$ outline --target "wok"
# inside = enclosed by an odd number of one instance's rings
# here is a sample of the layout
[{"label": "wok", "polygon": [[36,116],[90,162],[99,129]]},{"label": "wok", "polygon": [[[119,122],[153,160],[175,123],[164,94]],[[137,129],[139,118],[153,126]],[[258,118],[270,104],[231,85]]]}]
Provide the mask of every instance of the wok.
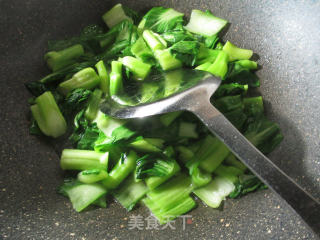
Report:
[{"label": "wok", "polygon": [[[107,209],[94,209],[79,214],[74,211],[67,199],[57,194],[55,190],[62,180],[63,176],[59,166],[59,157],[52,146],[44,140],[29,135],[28,130],[29,107],[26,101],[30,96],[23,86],[25,82],[38,79],[48,72],[42,57],[46,50],[47,41],[51,39],[62,39],[79,33],[81,28],[91,23],[101,22],[100,16],[117,1],[98,0],[40,1],[33,0],[21,1],[0,0],[0,28],[1,120],[0,201],[0,239],[258,239],[318,239],[295,213],[276,195],[269,190],[261,191],[239,199],[226,201],[222,211],[209,208],[200,203],[197,209],[187,214],[192,215],[183,228],[183,218],[178,219],[174,224],[175,230],[168,226],[164,229],[147,229],[148,210],[142,206],[129,213],[115,202],[109,201]],[[264,98],[268,117],[279,123],[285,137],[281,145],[269,156],[272,161],[319,200],[320,196],[320,111],[319,107],[320,97],[320,44],[320,1],[234,1],[230,0],[220,1],[138,1],[119,1],[128,6],[141,11],[157,5],[172,7],[186,13],[190,13],[191,9],[211,9],[215,15],[227,19],[232,24],[224,38],[242,47],[253,49],[259,56],[259,62],[263,67],[258,74],[262,80],[260,91]],[[130,229],[130,220],[141,215],[144,222],[142,229]]]}]

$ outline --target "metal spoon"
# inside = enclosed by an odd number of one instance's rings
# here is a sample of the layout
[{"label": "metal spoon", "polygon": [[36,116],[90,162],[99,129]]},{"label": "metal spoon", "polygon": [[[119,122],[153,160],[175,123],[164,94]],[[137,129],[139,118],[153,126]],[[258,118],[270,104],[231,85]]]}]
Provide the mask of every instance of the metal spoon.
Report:
[{"label": "metal spoon", "polygon": [[189,111],[195,114],[208,128],[212,133],[228,146],[231,151],[258,177],[289,204],[303,219],[311,228],[315,233],[320,234],[320,206],[319,202],[303,189],[293,180],[255,147],[210,103],[210,98],[220,85],[221,80],[205,72],[192,70],[184,70],[184,76],[189,84],[184,85],[185,87],[180,88],[178,92],[166,98],[153,102],[135,106],[125,106],[113,101],[106,101],[101,104],[101,111],[113,117],[122,119],[139,118],[176,111]]}]

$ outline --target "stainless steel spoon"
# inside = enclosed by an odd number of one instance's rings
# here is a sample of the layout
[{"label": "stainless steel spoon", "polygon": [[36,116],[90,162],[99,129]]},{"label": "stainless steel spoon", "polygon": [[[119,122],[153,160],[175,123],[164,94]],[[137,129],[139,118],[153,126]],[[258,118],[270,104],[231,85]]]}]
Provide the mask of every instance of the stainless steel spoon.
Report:
[{"label": "stainless steel spoon", "polygon": [[320,206],[319,202],[303,189],[293,180],[255,147],[210,103],[210,98],[220,85],[221,80],[209,74],[202,72],[193,70],[184,73],[184,77],[192,84],[188,84],[178,92],[166,98],[153,102],[135,106],[125,106],[118,103],[107,101],[103,102],[100,107],[101,111],[113,117],[122,119],[139,118],[176,111],[189,111],[195,114],[208,128],[212,133],[228,146],[233,153],[257,176],[275,192],[280,196],[296,211],[311,228],[315,233],[320,234]]}]

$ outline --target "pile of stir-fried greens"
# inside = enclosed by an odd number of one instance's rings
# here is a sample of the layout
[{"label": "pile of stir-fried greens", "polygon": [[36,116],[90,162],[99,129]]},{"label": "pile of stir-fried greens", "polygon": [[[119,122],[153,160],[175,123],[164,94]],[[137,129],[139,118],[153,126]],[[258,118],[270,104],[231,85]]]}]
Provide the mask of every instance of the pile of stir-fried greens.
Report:
[{"label": "pile of stir-fried greens", "polygon": [[[56,138],[69,133],[68,140],[74,149],[66,149],[62,151],[60,164],[62,169],[71,172],[58,191],[68,197],[76,211],[81,211],[91,205],[106,207],[106,197],[112,196],[129,211],[140,201],[147,206],[162,224],[193,209],[197,205],[194,199],[195,195],[210,207],[217,208],[226,197],[235,198],[256,190],[265,188],[264,184],[256,177],[230,152],[228,148],[208,131],[195,116],[187,112],[177,112],[136,120],[127,121],[114,119],[99,111],[99,103],[104,99],[119,95],[134,96],[138,103],[147,102],[159,93],[166,97],[178,89],[182,79],[179,68],[193,68],[208,72],[223,79],[222,84],[210,100],[253,144],[265,154],[271,152],[281,141],[283,137],[277,124],[266,119],[261,95],[253,97],[247,94],[251,89],[259,86],[259,80],[255,73],[257,62],[250,60],[253,51],[240,48],[228,41],[224,44],[217,35],[228,22],[215,16],[209,11],[192,10],[189,22],[185,25],[184,14],[170,8],[154,7],[142,17],[136,12],[118,4],[102,16],[108,28],[92,25],[84,28],[79,36],[66,40],[49,42],[49,51],[44,57],[52,73],[38,81],[27,83],[27,87],[34,97],[30,99],[32,118],[30,133]],[[169,72],[162,86],[152,81],[152,77],[164,71]]]}]

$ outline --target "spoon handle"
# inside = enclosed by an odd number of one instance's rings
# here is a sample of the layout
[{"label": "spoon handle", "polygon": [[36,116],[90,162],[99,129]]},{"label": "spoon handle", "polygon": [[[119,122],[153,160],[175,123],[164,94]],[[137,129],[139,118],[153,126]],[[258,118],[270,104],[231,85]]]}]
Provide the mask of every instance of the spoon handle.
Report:
[{"label": "spoon handle", "polygon": [[320,234],[320,203],[304,190],[270,160],[265,156],[244,137],[220,112],[207,101],[207,102],[193,107],[190,111],[194,112],[202,121],[214,135],[227,145],[232,152],[255,174],[275,192],[283,198],[303,219],[313,230],[316,234]]}]

